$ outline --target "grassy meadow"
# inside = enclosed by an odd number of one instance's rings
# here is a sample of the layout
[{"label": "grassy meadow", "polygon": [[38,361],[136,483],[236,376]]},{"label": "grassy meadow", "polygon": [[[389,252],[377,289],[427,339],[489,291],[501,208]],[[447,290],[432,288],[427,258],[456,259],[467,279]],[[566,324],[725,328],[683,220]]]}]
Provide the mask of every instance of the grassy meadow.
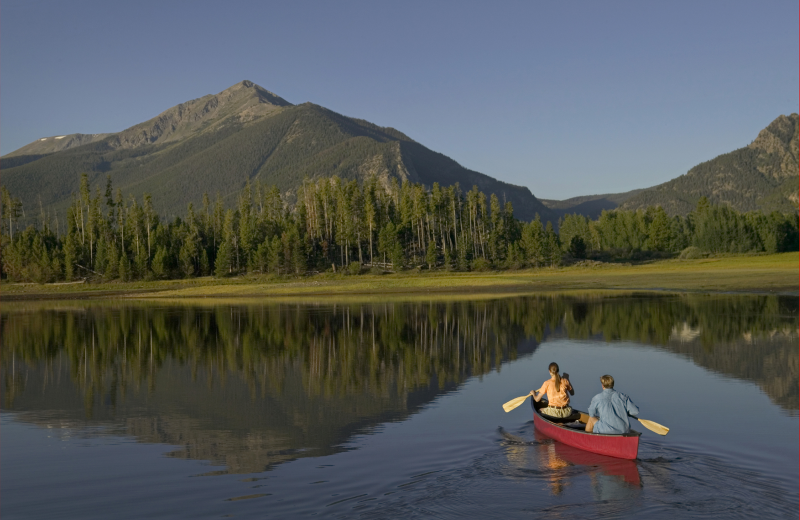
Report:
[{"label": "grassy meadow", "polygon": [[173,299],[346,296],[381,297],[392,295],[454,295],[529,293],[564,291],[598,291],[639,290],[721,292],[798,293],[798,252],[771,255],[728,256],[691,260],[662,260],[635,265],[588,262],[568,267],[484,272],[410,271],[401,273],[352,275],[325,273],[305,277],[247,276],[220,279],[208,277],[179,280],[132,282],[37,284],[18,284],[3,282],[0,286],[0,298],[7,300],[63,299],[80,298],[162,298]]}]

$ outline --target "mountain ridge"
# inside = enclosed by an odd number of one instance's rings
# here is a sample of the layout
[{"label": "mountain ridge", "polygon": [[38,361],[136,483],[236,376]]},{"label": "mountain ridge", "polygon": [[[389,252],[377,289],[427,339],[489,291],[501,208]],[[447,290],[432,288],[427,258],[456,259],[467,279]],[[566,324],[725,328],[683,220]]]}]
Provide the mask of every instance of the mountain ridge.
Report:
[{"label": "mountain ridge", "polygon": [[751,144],[701,163],[690,169],[687,173],[669,181],[645,190],[623,202],[619,208],[631,210],[658,205],[672,215],[684,215],[693,210],[701,197],[706,197],[712,204],[726,204],[741,212],[760,210],[767,212],[775,210],[785,212],[797,211],[799,166],[798,157],[798,113],[780,115],[761,131]]},{"label": "mountain ridge", "polygon": [[445,187],[458,182],[465,191],[476,185],[485,193],[512,202],[517,217],[529,221],[537,215],[554,222],[566,214],[578,213],[595,219],[605,210],[662,206],[670,215],[686,215],[703,195],[716,204],[727,204],[740,211],[796,211],[798,206],[798,114],[781,115],[764,128],[749,145],[698,164],[683,175],[653,187],[621,193],[581,196],[562,201],[537,199],[527,187],[514,185],[469,169],[441,153],[428,149],[399,130],[343,115],[311,102],[294,104],[246,79],[222,91],[178,104],[145,121],[118,132],[101,134],[70,134],[41,138],[0,158],[4,186],[23,200],[23,207],[63,213],[82,173],[87,172],[93,186],[104,185],[106,175],[128,195],[152,194],[156,206],[165,217],[181,214],[188,203],[199,203],[203,193],[218,194],[230,202],[247,181],[257,180],[278,186],[282,193],[293,193],[304,179],[335,175],[348,180],[362,180],[374,174],[387,187],[391,178],[431,186],[436,182]]},{"label": "mountain ridge", "polygon": [[546,220],[556,220],[556,216],[525,187],[512,185],[464,167],[445,155],[427,148],[396,129],[349,117],[309,102],[296,105],[249,81],[243,81],[215,95],[209,95],[179,104],[146,121],[87,143],[50,152],[32,143],[2,158],[3,184],[28,207],[41,207],[54,211],[64,211],[83,171],[87,172],[92,186],[104,185],[106,174],[111,176],[113,184],[127,194],[139,197],[146,192],[151,193],[156,208],[166,216],[181,214],[189,202],[199,204],[203,193],[231,198],[249,181],[257,180],[278,186],[282,193],[295,191],[304,179],[335,175],[348,180],[361,180],[374,174],[387,186],[390,178],[432,186],[436,182],[443,186],[459,183],[465,191],[476,185],[484,192],[512,202],[518,217],[530,221],[538,213]]},{"label": "mountain ridge", "polygon": [[661,206],[670,215],[685,215],[692,211],[701,197],[705,196],[712,204],[726,204],[741,212],[758,210],[765,211],[796,212],[798,208],[798,180],[800,173],[798,152],[798,113],[780,115],[761,131],[749,145],[718,156],[693,167],[685,174],[652,187],[614,194],[578,196],[560,201],[545,199],[539,199],[552,210],[562,215],[576,213],[595,218],[604,210],[622,209],[627,210],[643,209],[649,206]]}]

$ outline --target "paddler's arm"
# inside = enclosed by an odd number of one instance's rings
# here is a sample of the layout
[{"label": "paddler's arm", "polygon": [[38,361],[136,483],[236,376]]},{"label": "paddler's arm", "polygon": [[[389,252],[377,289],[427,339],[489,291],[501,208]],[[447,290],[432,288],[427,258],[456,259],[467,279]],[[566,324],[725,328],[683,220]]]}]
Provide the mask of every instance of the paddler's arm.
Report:
[{"label": "paddler's arm", "polygon": [[567,383],[567,388],[570,395],[572,397],[575,393],[574,388],[571,383],[569,379],[569,375],[566,373],[564,373],[561,379]]},{"label": "paddler's arm", "polygon": [[531,390],[530,394],[535,402],[540,402],[544,394],[542,392],[542,388],[538,389],[540,390]]},{"label": "paddler's arm", "polygon": [[629,416],[637,417],[639,413],[639,409],[637,405],[635,405],[631,399],[626,395],[625,399],[626,410]]}]

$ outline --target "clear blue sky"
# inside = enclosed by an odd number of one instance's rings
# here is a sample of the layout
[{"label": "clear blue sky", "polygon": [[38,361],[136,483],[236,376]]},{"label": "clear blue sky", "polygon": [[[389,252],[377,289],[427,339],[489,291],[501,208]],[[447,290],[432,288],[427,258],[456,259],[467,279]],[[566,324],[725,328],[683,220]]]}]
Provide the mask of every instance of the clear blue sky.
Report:
[{"label": "clear blue sky", "polygon": [[696,164],[750,143],[757,133],[779,115],[798,111],[798,2],[792,0],[632,2],[569,1],[473,2],[462,1],[344,2],[61,1],[5,0],[0,5],[0,153],[5,154],[43,136],[121,131],[176,104],[222,90],[246,78],[295,103],[311,101],[341,113],[396,128],[430,148],[450,156],[464,166],[530,189],[537,197],[561,199],[584,194],[616,192],[655,185],[682,174]]}]

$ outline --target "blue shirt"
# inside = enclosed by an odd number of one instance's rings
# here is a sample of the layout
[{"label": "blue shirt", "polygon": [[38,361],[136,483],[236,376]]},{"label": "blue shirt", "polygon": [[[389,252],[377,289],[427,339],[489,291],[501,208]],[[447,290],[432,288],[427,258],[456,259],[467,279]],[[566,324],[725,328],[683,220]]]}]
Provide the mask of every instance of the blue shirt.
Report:
[{"label": "blue shirt", "polygon": [[627,433],[630,429],[630,424],[628,419],[628,415],[637,416],[639,412],[638,407],[632,402],[628,396],[613,389],[605,389],[600,393],[593,397],[590,405],[588,411],[589,416],[600,418],[594,426],[593,432],[605,434],[620,434]]}]

